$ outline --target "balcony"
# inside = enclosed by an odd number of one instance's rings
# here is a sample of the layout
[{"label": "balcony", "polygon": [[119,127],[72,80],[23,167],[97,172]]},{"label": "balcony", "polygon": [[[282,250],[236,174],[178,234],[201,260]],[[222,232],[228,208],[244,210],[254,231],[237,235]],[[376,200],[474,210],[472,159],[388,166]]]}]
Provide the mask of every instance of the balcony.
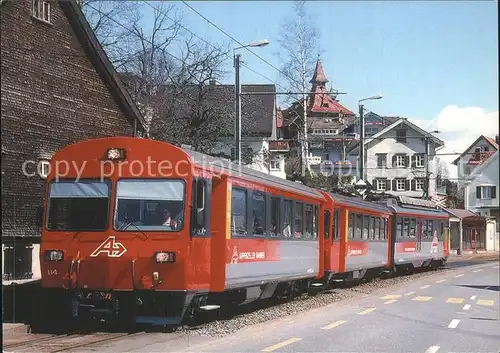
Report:
[{"label": "balcony", "polygon": [[493,154],[494,154],[494,151],[489,151],[487,152],[475,152],[472,156],[467,163],[469,165],[479,165],[483,163],[486,160]]},{"label": "balcony", "polygon": [[287,152],[290,150],[289,146],[288,141],[284,141],[276,140],[274,141],[269,141],[269,151],[272,152]]}]

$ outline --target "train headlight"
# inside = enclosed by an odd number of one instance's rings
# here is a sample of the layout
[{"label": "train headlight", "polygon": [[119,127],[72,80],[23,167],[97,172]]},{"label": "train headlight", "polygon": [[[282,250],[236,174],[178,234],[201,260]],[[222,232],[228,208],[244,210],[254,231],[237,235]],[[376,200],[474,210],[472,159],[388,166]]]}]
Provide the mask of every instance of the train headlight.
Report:
[{"label": "train headlight", "polygon": [[47,250],[46,252],[45,250],[44,257],[45,261],[62,261],[64,258],[64,252],[60,250]]},{"label": "train headlight", "polygon": [[156,263],[174,263],[176,259],[176,254],[173,252],[168,252],[163,251],[155,253],[155,257]]},{"label": "train headlight", "polygon": [[126,156],[125,154],[125,150],[124,149],[116,148],[111,148],[107,150],[106,158],[109,160],[124,160]]}]

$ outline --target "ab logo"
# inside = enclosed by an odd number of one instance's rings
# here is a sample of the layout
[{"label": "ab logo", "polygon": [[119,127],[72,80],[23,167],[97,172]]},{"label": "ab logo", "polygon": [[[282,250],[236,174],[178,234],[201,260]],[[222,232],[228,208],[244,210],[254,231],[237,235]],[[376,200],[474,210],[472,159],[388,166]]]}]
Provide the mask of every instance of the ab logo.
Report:
[{"label": "ab logo", "polygon": [[434,235],[430,251],[430,253],[437,253],[438,251],[438,243],[437,230],[435,230],[434,233]]},{"label": "ab logo", "polygon": [[96,257],[100,255],[100,254],[104,254],[109,257],[117,258],[122,256],[127,250],[123,244],[117,241],[114,236],[111,236],[105,240],[89,257]]},{"label": "ab logo", "polygon": [[229,263],[233,264],[237,264],[238,262],[239,255],[238,252],[236,245],[233,250],[233,254],[232,255],[231,262]]}]

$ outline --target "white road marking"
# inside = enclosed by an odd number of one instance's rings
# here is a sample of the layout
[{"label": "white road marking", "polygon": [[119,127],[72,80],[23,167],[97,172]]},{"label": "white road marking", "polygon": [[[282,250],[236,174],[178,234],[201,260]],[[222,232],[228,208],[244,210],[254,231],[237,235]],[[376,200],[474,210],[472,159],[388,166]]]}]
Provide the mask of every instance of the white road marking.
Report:
[{"label": "white road marking", "polygon": [[471,271],[475,273],[478,272],[485,271],[483,269],[479,269],[477,270]]},{"label": "white road marking", "polygon": [[469,310],[471,306],[471,304],[466,304],[465,306],[464,304],[463,310]]},{"label": "white road marking", "polygon": [[419,288],[421,289],[425,289],[431,286],[429,285],[425,285]]},{"label": "white road marking", "polygon": [[440,348],[440,346],[432,346],[428,348],[425,353],[436,353]]},{"label": "white road marking", "polygon": [[448,328],[452,328],[453,329],[457,327],[460,321],[459,319],[453,319],[448,326]]},{"label": "white road marking", "polygon": [[446,279],[444,279],[436,281],[436,283],[442,283],[446,281]]},{"label": "white road marking", "polygon": [[474,295],[470,297],[470,300],[475,300],[476,296]]},{"label": "white road marking", "polygon": [[454,278],[458,278],[464,276],[464,274],[457,274],[459,275],[455,275]]},{"label": "white road marking", "polygon": [[500,268],[500,265],[496,265],[496,266],[491,267],[495,269],[496,269]]}]

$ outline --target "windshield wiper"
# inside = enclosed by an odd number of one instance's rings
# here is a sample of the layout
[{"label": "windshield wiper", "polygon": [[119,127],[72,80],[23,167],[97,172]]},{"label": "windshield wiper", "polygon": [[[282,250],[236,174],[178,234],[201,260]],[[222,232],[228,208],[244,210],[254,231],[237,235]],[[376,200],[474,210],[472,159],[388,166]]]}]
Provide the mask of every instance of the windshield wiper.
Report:
[{"label": "windshield wiper", "polygon": [[131,221],[125,216],[117,212],[118,214],[118,216],[123,217],[123,219],[128,222],[126,224],[121,226],[117,229],[118,231],[122,230],[126,230],[130,225],[132,225],[147,239],[149,239],[149,237],[139,228],[135,225],[133,221]]}]

